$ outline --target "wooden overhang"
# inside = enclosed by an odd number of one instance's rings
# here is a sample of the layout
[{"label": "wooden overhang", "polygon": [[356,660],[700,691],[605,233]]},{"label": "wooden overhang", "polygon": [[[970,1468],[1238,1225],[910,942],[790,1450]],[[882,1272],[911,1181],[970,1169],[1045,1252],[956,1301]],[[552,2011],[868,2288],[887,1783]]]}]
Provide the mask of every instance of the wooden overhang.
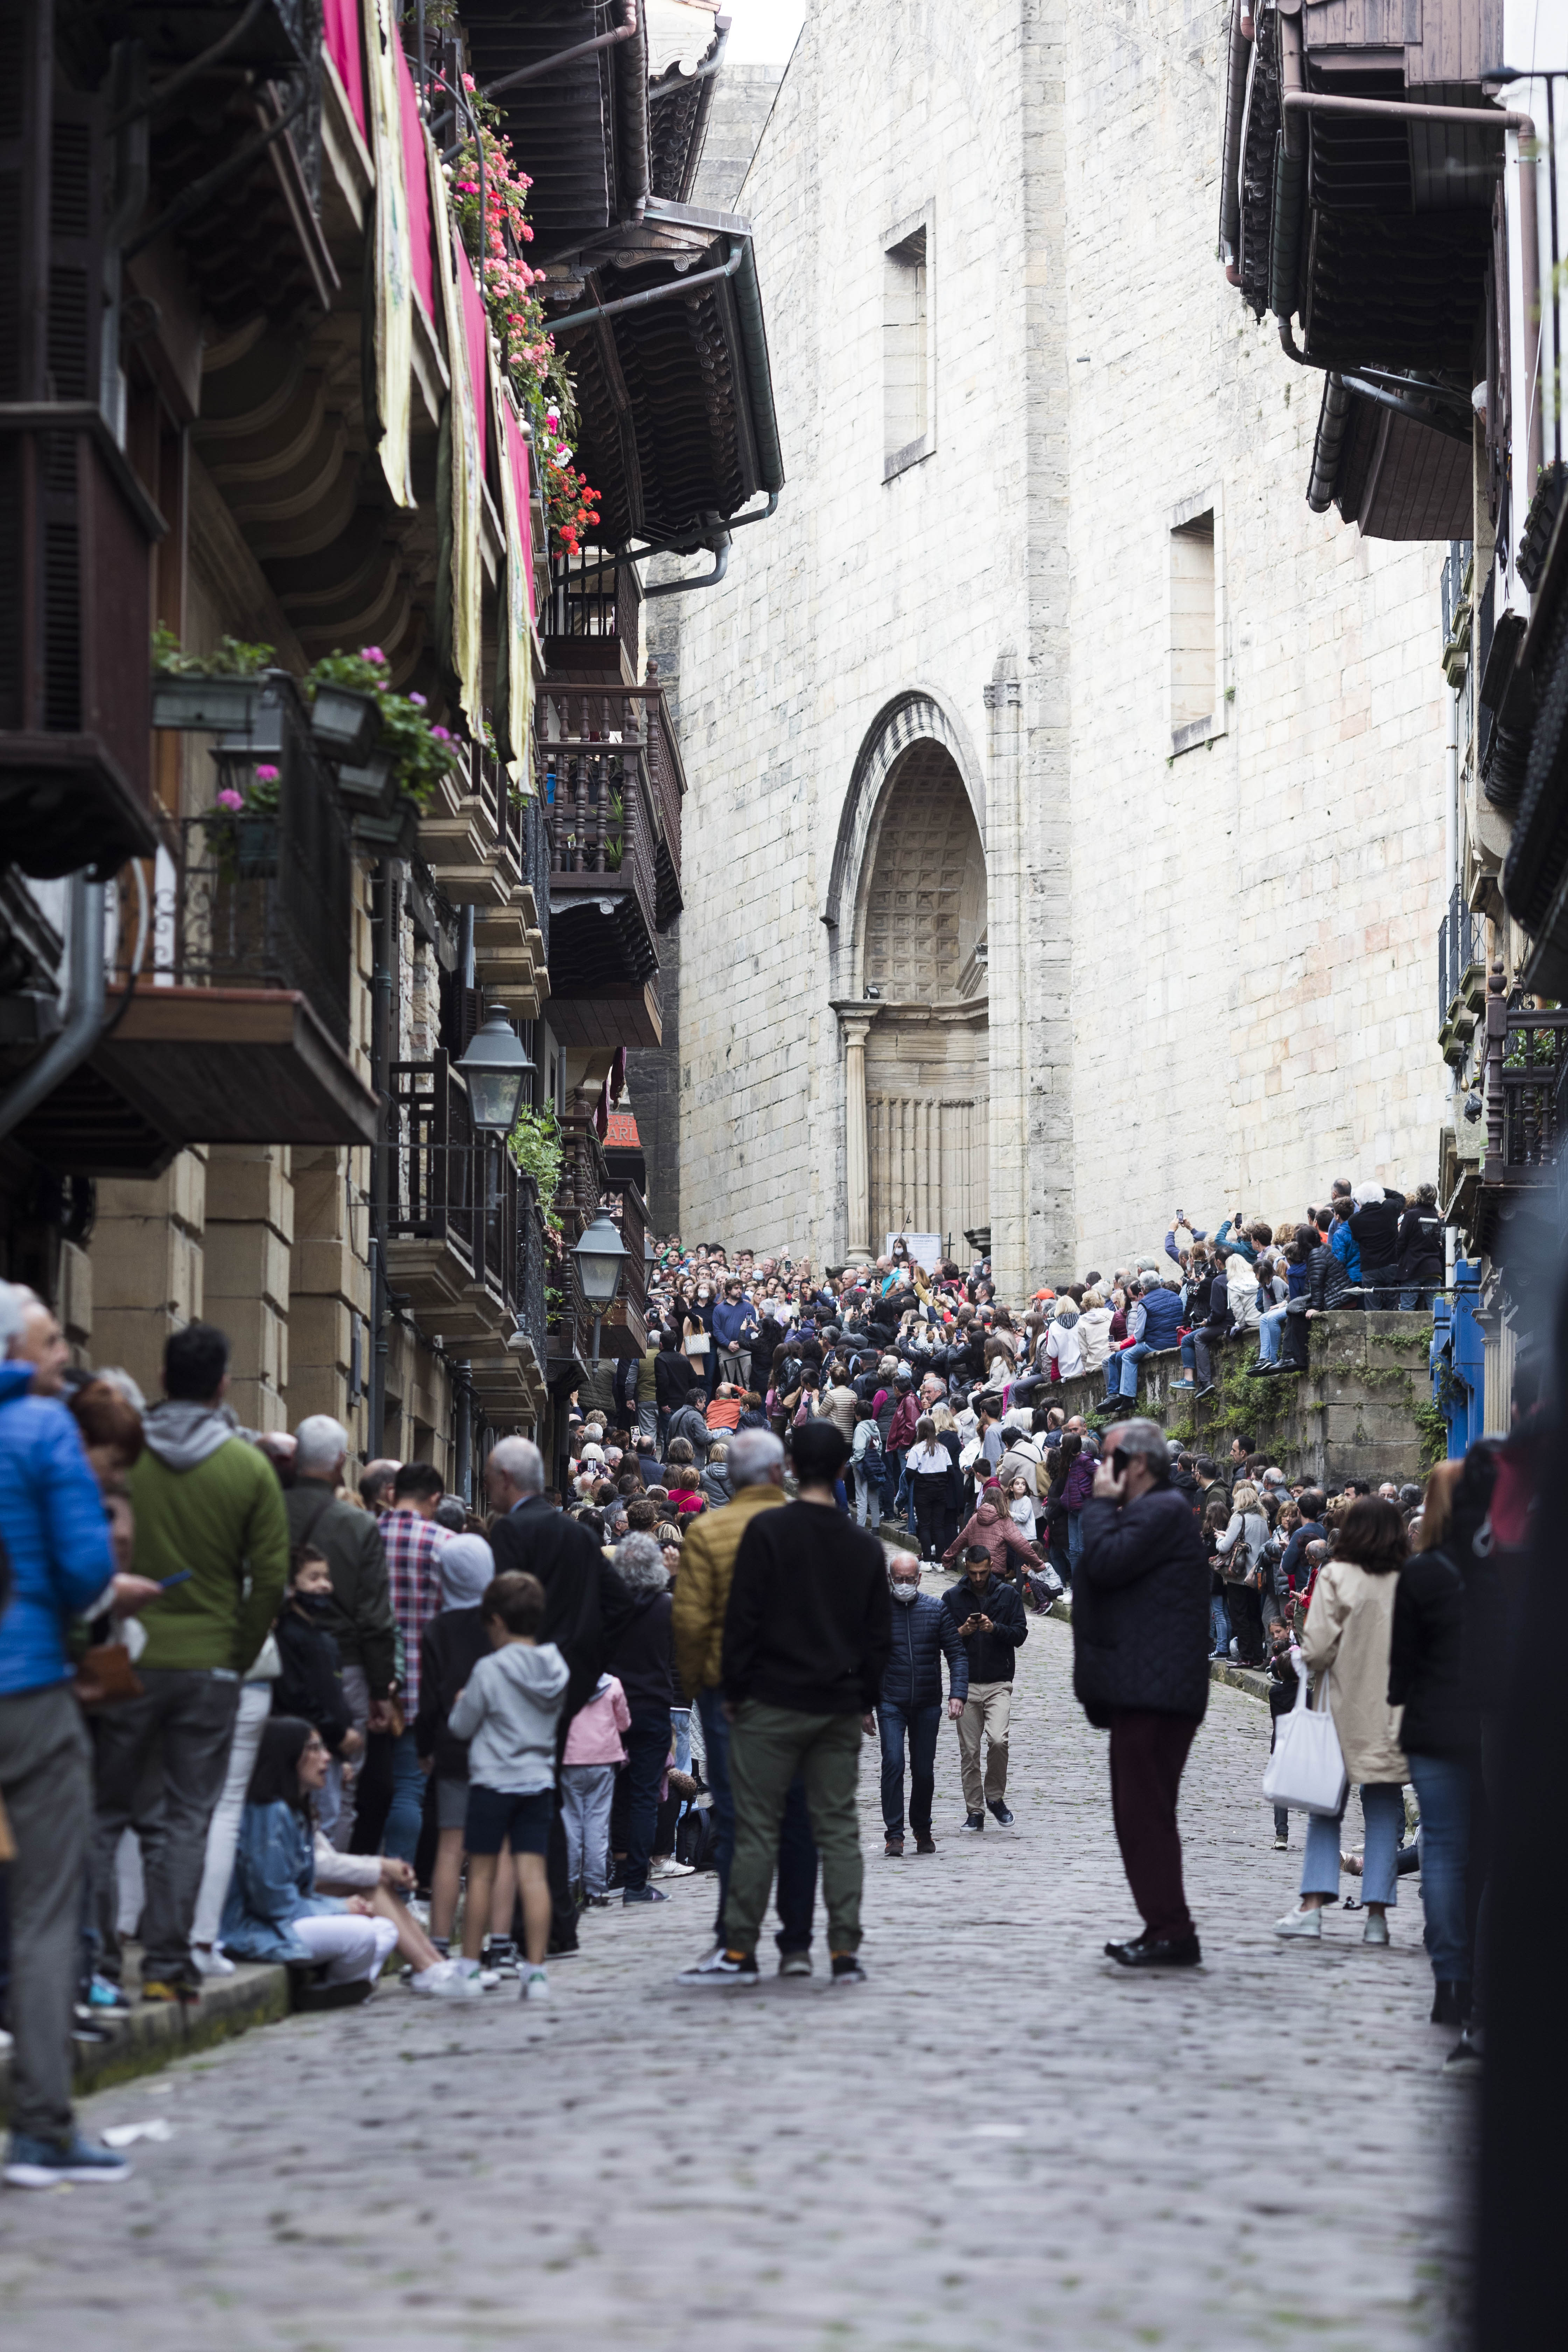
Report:
[{"label": "wooden overhang", "polygon": [[18,1129],[18,1141],[47,1166],[95,1176],[146,1177],[158,1173],[186,1143],[356,1144],[373,1142],[377,1131],[377,1099],[340,1051],[304,994],[294,991],[153,987],[110,993],[105,1030],[91,1055]]}]

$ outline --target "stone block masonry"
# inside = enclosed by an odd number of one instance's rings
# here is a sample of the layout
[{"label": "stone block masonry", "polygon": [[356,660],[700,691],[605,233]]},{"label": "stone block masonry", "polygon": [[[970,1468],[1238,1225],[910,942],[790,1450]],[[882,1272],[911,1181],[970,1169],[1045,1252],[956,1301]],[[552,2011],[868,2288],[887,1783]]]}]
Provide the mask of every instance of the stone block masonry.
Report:
[{"label": "stone block masonry", "polygon": [[[1340,1173],[1411,1185],[1426,1175],[1445,1083],[1426,1000],[1441,889],[1444,779],[1437,548],[1369,541],[1304,504],[1320,388],[1238,305],[1214,260],[1225,16],[1139,18],[989,0],[958,10],[913,0],[895,10],[808,19],[742,193],[755,228],[788,481],[773,520],[737,537],[726,583],[680,604],[680,730],[687,772],[680,1028],[681,1231],[738,1243],[783,1240],[831,1263],[847,1241],[841,998],[872,855],[842,838],[859,760],[891,710],[918,698],[939,711],[985,844],[989,922],[990,1223],[1005,1296],[1159,1244],[1178,1203],[1210,1227],[1231,1209],[1292,1224]],[[883,478],[883,238],[924,218],[935,422],[928,455]],[[1173,530],[1212,529],[1211,724],[1173,742]],[[896,767],[868,833],[900,819]],[[931,919],[918,890],[901,919]]]}]

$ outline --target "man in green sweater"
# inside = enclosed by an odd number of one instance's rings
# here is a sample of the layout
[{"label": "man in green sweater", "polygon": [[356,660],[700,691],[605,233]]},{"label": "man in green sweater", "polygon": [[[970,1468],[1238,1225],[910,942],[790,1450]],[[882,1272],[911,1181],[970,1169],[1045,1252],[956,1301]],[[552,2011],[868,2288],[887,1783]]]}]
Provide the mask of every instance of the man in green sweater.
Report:
[{"label": "man in green sweater", "polygon": [[119,1975],[114,1856],[123,1829],[134,1826],[143,1853],[145,1892],[142,1926],[143,1998],[165,2001],[195,1998],[201,1983],[190,1951],[190,1931],[202,1874],[208,1822],[225,1781],[242,1678],[257,1658],[279,1609],[286,1585],[289,1544],[282,1490],[267,1458],[242,1436],[226,1404],[228,1341],[221,1330],[195,1322],[168,1339],[164,1360],[165,1400],[144,1415],[145,1450],[128,1477],[135,1521],[134,1570],[166,1587],[142,1616],[147,1642],[135,1664],[143,1694],[103,1710],[97,1726],[95,1873],[105,1972]]}]

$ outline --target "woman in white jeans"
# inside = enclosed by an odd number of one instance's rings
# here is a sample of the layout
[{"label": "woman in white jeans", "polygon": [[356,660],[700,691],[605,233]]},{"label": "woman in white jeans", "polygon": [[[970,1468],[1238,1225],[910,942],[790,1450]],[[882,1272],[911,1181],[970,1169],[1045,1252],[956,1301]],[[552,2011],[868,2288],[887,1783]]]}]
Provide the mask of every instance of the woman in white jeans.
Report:
[{"label": "woman in white jeans", "polygon": [[[395,1946],[412,1963],[414,1990],[461,1999],[479,1993],[479,1980],[442,1958],[391,1888],[412,1882],[407,1865],[393,1860],[340,1855],[311,1834],[311,1808],[327,1775],[329,1754],[315,1727],[299,1717],[270,1717],[263,1729],[241,1822],[234,1873],[221,1920],[220,1939],[227,1954],[237,1959],[300,1965],[327,1963],[327,1980],[333,1985],[363,1981],[372,1990]],[[319,1891],[318,1872],[352,1884],[368,1864],[376,1874],[374,1886],[344,1899]]]}]

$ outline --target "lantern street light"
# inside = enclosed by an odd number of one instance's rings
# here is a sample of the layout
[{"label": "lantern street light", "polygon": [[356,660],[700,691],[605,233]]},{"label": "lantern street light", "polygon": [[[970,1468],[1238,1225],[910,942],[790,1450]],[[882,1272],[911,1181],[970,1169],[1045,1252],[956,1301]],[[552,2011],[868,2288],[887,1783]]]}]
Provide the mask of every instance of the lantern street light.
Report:
[{"label": "lantern street light", "polygon": [[486,1133],[509,1135],[516,1122],[523,1082],[533,1067],[503,1008],[493,1004],[482,1027],[476,1033],[456,1067],[467,1082],[473,1124]]},{"label": "lantern street light", "polygon": [[601,1210],[581,1236],[572,1252],[585,1303],[594,1310],[595,1321],[593,1368],[597,1370],[600,1360],[601,1318],[615,1300],[627,1257],[618,1230],[606,1211]]}]

